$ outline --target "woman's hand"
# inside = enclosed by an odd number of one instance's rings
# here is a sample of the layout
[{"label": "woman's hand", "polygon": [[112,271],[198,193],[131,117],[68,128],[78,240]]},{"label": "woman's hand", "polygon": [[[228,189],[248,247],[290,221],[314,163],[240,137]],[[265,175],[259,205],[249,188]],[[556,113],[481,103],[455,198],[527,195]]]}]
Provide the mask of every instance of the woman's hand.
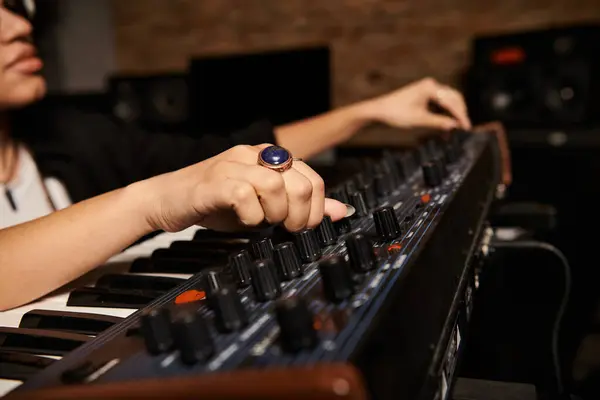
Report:
[{"label": "woman's hand", "polygon": [[152,178],[136,184],[138,196],[145,196],[144,204],[147,209],[147,221],[154,230],[179,231],[195,224],[217,230],[231,230],[259,226],[265,222],[271,224],[282,223],[286,229],[293,232],[309,227],[316,227],[321,221],[324,215],[329,215],[334,221],[343,218],[346,213],[346,205],[331,199],[325,199],[324,190],[324,182],[320,176],[302,161],[294,161],[292,168],[282,173],[257,165],[257,161],[260,150],[271,145],[251,146],[240,145],[232,148],[212,158],[181,170]]},{"label": "woman's hand", "polygon": [[[414,82],[395,91],[368,101],[365,103],[369,110],[369,114],[373,120],[395,127],[404,128],[426,128],[448,130],[455,128],[471,129],[471,123],[469,119],[465,102],[462,95],[456,90],[441,84],[431,78],[426,78],[421,80]],[[452,117],[432,112],[429,107],[431,101],[447,111]]]}]

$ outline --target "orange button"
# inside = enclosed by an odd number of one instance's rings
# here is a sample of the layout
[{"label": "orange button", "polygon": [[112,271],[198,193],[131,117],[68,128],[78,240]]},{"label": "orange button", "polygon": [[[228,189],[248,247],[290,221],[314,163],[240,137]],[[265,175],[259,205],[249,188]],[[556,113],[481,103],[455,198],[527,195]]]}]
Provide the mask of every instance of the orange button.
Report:
[{"label": "orange button", "polygon": [[431,195],[429,194],[425,194],[421,196],[421,201],[424,205],[425,204],[429,203],[431,199]]},{"label": "orange button", "polygon": [[204,291],[193,290],[189,290],[187,291],[182,293],[178,296],[177,296],[175,300],[175,304],[183,304],[190,303],[203,300],[207,297]]},{"label": "orange button", "polygon": [[388,246],[388,252],[396,252],[401,250],[402,249],[402,245],[398,243],[395,243]]}]

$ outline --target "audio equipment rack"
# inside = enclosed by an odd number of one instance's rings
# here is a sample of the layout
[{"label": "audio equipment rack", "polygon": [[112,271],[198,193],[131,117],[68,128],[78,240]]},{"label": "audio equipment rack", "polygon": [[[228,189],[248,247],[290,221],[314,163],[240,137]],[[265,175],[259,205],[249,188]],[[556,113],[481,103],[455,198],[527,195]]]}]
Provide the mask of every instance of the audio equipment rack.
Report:
[{"label": "audio equipment rack", "polygon": [[[203,398],[298,398],[302,384],[313,388],[314,399],[319,397],[318,385],[331,382],[331,398],[416,399],[448,399],[477,284],[477,272],[491,234],[485,220],[501,180],[501,163],[497,142],[492,134],[456,131],[448,140],[432,139],[413,152],[386,151],[380,159],[356,160],[350,178],[329,190],[328,195],[355,206],[356,214],[335,223],[326,217],[318,228],[291,234],[276,227],[260,232],[222,233],[199,229],[192,240],[175,242],[164,250],[166,258],[142,259],[134,261],[131,272],[150,272],[161,262],[175,272],[196,273],[158,297],[155,292],[138,293],[142,302],[155,296],[151,302],[79,346],[29,378],[7,397],[18,399],[39,394],[40,398],[94,398],[120,388],[132,397],[144,393],[172,399],[204,385]],[[336,386],[335,376],[346,376],[345,385]]]}]

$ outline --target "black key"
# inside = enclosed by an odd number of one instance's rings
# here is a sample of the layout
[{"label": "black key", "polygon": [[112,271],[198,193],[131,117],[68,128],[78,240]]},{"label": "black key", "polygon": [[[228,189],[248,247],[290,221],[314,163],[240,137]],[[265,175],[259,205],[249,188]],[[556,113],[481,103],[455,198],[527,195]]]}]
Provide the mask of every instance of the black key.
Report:
[{"label": "black key", "polygon": [[193,240],[201,240],[210,239],[208,240],[221,239],[231,240],[240,239],[245,239],[247,240],[255,237],[259,234],[255,232],[222,232],[210,230],[200,229],[195,234]]},{"label": "black key", "polygon": [[216,262],[203,262],[200,260],[195,259],[177,258],[152,259],[146,258],[140,258],[133,261],[129,272],[136,273],[171,273],[194,274],[210,267],[218,265]]},{"label": "black key", "polygon": [[70,294],[66,306],[98,307],[109,308],[119,308],[134,309],[141,308],[162,295],[163,292],[152,291],[130,290],[99,288],[84,287],[73,290]]},{"label": "black key", "polygon": [[231,251],[215,249],[207,249],[197,248],[199,249],[187,248],[183,249],[179,248],[162,248],[153,251],[151,255],[151,259],[171,259],[175,258],[180,259],[180,258],[185,259],[187,258],[197,260],[202,263],[222,261],[227,258]]},{"label": "black key", "polygon": [[92,338],[86,335],[65,332],[37,329],[0,327],[0,350],[19,352],[33,354],[64,356]]},{"label": "black key", "polygon": [[127,274],[107,274],[98,279],[94,286],[112,289],[126,289],[143,290],[164,291],[168,291],[176,287],[187,280],[186,279],[169,277],[163,277]]},{"label": "black key", "polygon": [[5,351],[0,351],[0,379],[5,379],[21,381],[25,381],[49,366],[57,360],[49,358],[30,354]]},{"label": "black key", "polygon": [[225,241],[216,239],[217,240],[210,240],[206,240],[198,241],[175,241],[170,244],[169,249],[182,250],[194,250],[198,251],[215,250],[227,251],[228,252],[240,250],[246,248],[249,244],[245,242]]},{"label": "black key", "polygon": [[90,335],[96,335],[124,319],[120,317],[87,313],[82,313],[65,311],[43,310],[31,310],[22,316],[19,326],[20,328],[41,329],[53,330]]}]

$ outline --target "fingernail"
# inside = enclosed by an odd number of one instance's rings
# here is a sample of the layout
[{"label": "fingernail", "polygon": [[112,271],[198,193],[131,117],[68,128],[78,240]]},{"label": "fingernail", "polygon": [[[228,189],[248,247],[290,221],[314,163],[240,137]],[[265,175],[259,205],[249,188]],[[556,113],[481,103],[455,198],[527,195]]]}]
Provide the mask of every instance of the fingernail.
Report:
[{"label": "fingernail", "polygon": [[356,210],[352,205],[346,204],[344,203],[347,209],[346,215],[345,218],[351,217],[351,216],[355,214]]}]

